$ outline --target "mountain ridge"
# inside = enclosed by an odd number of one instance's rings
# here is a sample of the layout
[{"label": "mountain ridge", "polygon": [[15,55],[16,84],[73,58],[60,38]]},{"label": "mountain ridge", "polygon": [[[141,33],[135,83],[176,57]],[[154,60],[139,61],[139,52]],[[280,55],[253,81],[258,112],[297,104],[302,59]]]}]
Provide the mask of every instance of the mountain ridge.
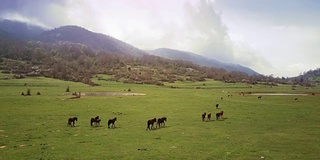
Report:
[{"label": "mountain ridge", "polygon": [[134,55],[135,56],[139,56],[146,55],[147,53],[133,46],[115,38],[111,37],[111,36],[99,33],[93,32],[79,26],[73,25],[65,25],[67,26],[63,26],[47,31],[44,32],[40,35],[40,39],[44,41],[54,42],[55,41],[65,41],[84,44],[98,49],[110,52],[116,52]]},{"label": "mountain ridge", "polygon": [[260,75],[257,72],[247,67],[240,65],[241,64],[224,63],[214,59],[199,55],[191,52],[172,49],[166,48],[160,48],[153,50],[149,50],[148,52],[153,55],[159,56],[170,59],[177,60],[183,60],[192,62],[201,66],[211,67],[222,68],[228,71],[238,71],[246,73],[249,75]]}]

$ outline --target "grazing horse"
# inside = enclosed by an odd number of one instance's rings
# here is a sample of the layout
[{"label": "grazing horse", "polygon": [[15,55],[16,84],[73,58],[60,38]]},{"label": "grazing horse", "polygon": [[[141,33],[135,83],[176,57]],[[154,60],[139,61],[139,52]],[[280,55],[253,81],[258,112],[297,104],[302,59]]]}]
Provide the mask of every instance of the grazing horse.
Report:
[{"label": "grazing horse", "polygon": [[207,116],[207,120],[210,121],[211,119],[211,114],[210,112]]},{"label": "grazing horse", "polygon": [[216,104],[216,109],[218,109],[219,105],[220,104]]},{"label": "grazing horse", "polygon": [[[149,130],[147,129],[151,130],[153,127],[154,129],[154,124],[157,120],[158,119],[154,118],[147,121],[147,126],[146,130]],[[150,127],[151,124],[151,128]]]},{"label": "grazing horse", "polygon": [[157,123],[157,124],[159,127],[160,129],[161,126],[165,126],[165,121],[167,121],[167,118],[165,117],[161,117],[163,118],[158,118]]},{"label": "grazing horse", "polygon": [[312,93],[313,96],[315,96],[315,93]]},{"label": "grazing horse", "polygon": [[206,112],[205,111],[202,115],[202,121],[204,121],[206,116]]},{"label": "grazing horse", "polygon": [[98,115],[97,117],[93,118],[92,117],[90,123],[92,127],[94,123],[96,126],[99,125],[100,125],[101,118],[100,120]]},{"label": "grazing horse", "polygon": [[261,99],[262,97],[263,96],[259,96],[258,99]]},{"label": "grazing horse", "polygon": [[299,99],[297,98],[294,99],[295,101]]},{"label": "grazing horse", "polygon": [[112,124],[113,128],[115,128],[115,122],[117,119],[117,117],[116,117],[112,119],[109,119],[108,122],[108,128],[110,128],[110,124]]},{"label": "grazing horse", "polygon": [[223,111],[222,111],[218,113],[216,113],[216,119],[217,121],[220,117],[221,119],[223,115]]},{"label": "grazing horse", "polygon": [[221,97],[221,100],[223,100],[223,97]]},{"label": "grazing horse", "polygon": [[74,118],[69,118],[67,124],[67,126],[74,126],[76,120],[77,122],[78,118],[76,117],[72,117]]}]

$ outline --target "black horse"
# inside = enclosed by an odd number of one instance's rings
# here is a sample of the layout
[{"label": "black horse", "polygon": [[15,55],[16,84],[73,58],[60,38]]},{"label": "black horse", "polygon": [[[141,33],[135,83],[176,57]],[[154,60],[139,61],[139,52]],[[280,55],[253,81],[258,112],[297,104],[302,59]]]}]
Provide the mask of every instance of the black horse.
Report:
[{"label": "black horse", "polygon": [[165,126],[165,121],[166,123],[167,119],[166,117],[161,117],[163,118],[158,118],[157,123],[157,124],[159,127],[159,128],[163,126]]},{"label": "black horse", "polygon": [[[153,127],[154,129],[154,124],[157,120],[158,119],[154,118],[147,121],[147,126],[146,130],[149,130],[147,129],[151,130]],[[151,128],[150,127],[151,124]]]},{"label": "black horse", "polygon": [[205,111],[202,115],[202,121],[204,121],[206,116],[206,112]]},{"label": "black horse", "polygon": [[98,115],[97,117],[93,118],[92,117],[90,122],[91,126],[95,125],[96,126],[100,125],[101,118],[100,120]]},{"label": "black horse", "polygon": [[262,97],[263,96],[258,96],[258,99],[261,99]]},{"label": "black horse", "polygon": [[220,104],[216,104],[216,108],[218,109],[219,105]]},{"label": "black horse", "polygon": [[78,118],[76,117],[72,117],[74,118],[69,118],[67,124],[67,126],[74,126],[75,125],[75,121],[78,121]]},{"label": "black horse", "polygon": [[112,124],[113,128],[117,127],[115,126],[115,122],[117,119],[117,117],[116,117],[112,119],[109,119],[108,122],[108,128],[110,128],[110,124]]}]

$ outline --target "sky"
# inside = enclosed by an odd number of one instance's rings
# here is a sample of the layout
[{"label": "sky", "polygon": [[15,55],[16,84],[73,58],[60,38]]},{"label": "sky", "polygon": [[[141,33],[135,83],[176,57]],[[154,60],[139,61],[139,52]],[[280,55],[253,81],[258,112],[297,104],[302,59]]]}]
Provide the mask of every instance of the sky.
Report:
[{"label": "sky", "polygon": [[139,48],[148,50],[160,48],[167,48],[188,51],[227,63],[237,63],[248,67],[262,74],[277,77],[288,77],[297,76],[308,70],[320,68],[320,0],[314,0],[116,0],[0,0],[0,18],[15,20],[36,24],[48,28],[55,28],[65,25],[77,25],[92,31],[109,35]]}]

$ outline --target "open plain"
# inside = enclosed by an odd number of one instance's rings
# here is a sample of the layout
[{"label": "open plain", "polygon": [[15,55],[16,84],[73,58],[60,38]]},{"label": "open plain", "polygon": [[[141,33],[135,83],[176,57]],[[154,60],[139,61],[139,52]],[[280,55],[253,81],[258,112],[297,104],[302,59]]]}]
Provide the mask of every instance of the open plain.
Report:
[{"label": "open plain", "polygon": [[[211,80],[204,82],[183,82],[167,83],[163,86],[132,84],[127,84],[109,81],[100,81],[94,77],[93,81],[101,86],[91,86],[80,83],[39,77],[35,78],[0,80],[0,159],[220,159],[254,160],[261,159],[320,159],[320,90],[319,86],[306,88],[298,85],[294,91],[290,85],[267,86],[258,84],[249,86],[244,83],[227,83]],[[167,117],[166,126],[147,130],[147,119]],[[111,96],[107,94],[99,94],[72,99],[72,95],[65,92],[68,85],[71,92],[96,93],[124,93]],[[264,95],[258,100],[258,95],[238,94],[242,92],[249,93],[261,92],[270,93],[295,93],[308,95]],[[100,116],[101,122],[99,126],[90,127],[90,118]],[[67,127],[67,120],[71,117],[79,117],[74,127]],[[202,121],[201,116],[203,112],[212,113],[213,117],[210,121]],[[108,128],[107,121],[117,116],[116,128]],[[224,116],[216,121],[215,113],[224,111]],[[32,96],[21,96],[22,92],[26,93],[29,88]],[[137,96],[127,93],[140,93],[144,96]],[[35,95],[38,91],[41,95]],[[216,109],[216,104],[220,105]]]}]

